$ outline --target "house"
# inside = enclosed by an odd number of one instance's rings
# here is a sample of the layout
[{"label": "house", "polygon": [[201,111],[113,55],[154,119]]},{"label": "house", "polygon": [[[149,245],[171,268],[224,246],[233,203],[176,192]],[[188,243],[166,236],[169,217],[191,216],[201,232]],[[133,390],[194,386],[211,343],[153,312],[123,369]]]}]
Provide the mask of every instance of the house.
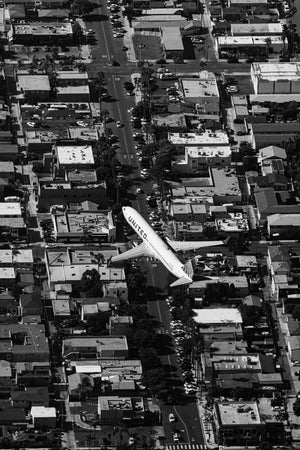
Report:
[{"label": "house", "polygon": [[29,102],[44,101],[49,99],[50,91],[50,84],[48,75],[22,75],[18,74],[17,79],[17,88],[20,93],[24,95],[24,99]]},{"label": "house", "polygon": [[35,428],[40,428],[44,427],[48,428],[52,428],[56,427],[56,408],[54,407],[36,406],[32,406],[30,410],[30,414],[32,419],[32,422]]},{"label": "house", "polygon": [[38,291],[39,292],[28,293],[30,294],[23,293],[20,295],[19,302],[20,306],[19,308],[19,312],[20,316],[33,315],[43,316],[44,309],[43,304],[41,297],[41,293]]},{"label": "house", "polygon": [[23,408],[5,407],[6,408],[0,409],[0,422],[2,426],[11,427],[17,427],[22,430],[27,429],[28,423],[28,419]]},{"label": "house", "polygon": [[269,236],[275,236],[279,235],[282,237],[286,236],[290,238],[294,236],[298,236],[300,229],[300,214],[272,214],[267,217],[267,228]]},{"label": "house", "polygon": [[2,178],[6,179],[11,182],[15,180],[15,170],[14,165],[12,161],[1,161],[0,174],[0,178]]},{"label": "house", "polygon": [[266,160],[275,159],[280,159],[284,161],[287,159],[287,155],[285,149],[277,146],[271,145],[270,146],[264,147],[260,149],[259,148],[258,157],[258,162],[261,163]]},{"label": "house", "polygon": [[0,142],[0,160],[3,161],[10,161],[14,162],[16,160],[18,153],[18,147],[16,144],[12,144],[7,142]]},{"label": "house", "polygon": [[288,352],[290,359],[292,362],[299,361],[300,359],[300,336],[296,335],[291,335],[293,336],[289,336],[289,338],[287,341]]},{"label": "house", "polygon": [[109,334],[112,335],[127,335],[131,328],[133,324],[133,320],[132,316],[111,316],[109,319],[109,326],[108,324],[109,330]]},{"label": "house", "polygon": [[103,336],[99,337],[89,336],[79,336],[81,337],[74,336],[74,337],[63,339],[62,354],[64,358],[73,359],[87,359],[91,358],[104,359],[124,359],[128,357],[128,345],[126,336]]},{"label": "house", "polygon": [[49,350],[48,341],[45,335],[45,328],[43,324],[21,324],[0,324],[0,358],[15,362],[26,362],[41,361],[45,362],[49,361]]},{"label": "house", "polygon": [[43,406],[47,407],[49,404],[49,398],[48,387],[28,387],[23,390],[18,390],[16,389],[11,392],[11,403],[13,407],[18,407],[26,409],[30,409],[33,406]]},{"label": "house", "polygon": [[98,397],[98,412],[101,424],[106,425],[119,425],[125,421],[129,424],[136,424],[142,425],[144,422],[145,409],[144,402],[142,397],[129,397],[107,396]]},{"label": "house", "polygon": [[127,283],[124,281],[108,281],[110,282],[105,282],[103,285],[103,292],[105,296],[109,296],[116,297],[123,301],[127,302],[128,300],[128,290]]},{"label": "house", "polygon": [[32,362],[15,362],[16,378],[16,382],[18,385],[22,385],[26,387],[49,387],[51,377],[50,366],[49,362],[41,362],[36,361]]},{"label": "house", "polygon": [[217,401],[214,405],[213,414],[214,424],[216,432],[216,439],[225,446],[258,446],[264,439],[265,426],[262,420],[261,420],[257,403],[254,401],[225,402]]},{"label": "house", "polygon": [[257,211],[257,216],[261,224],[266,223],[268,216],[275,214],[289,214],[300,214],[300,205],[296,204],[290,200],[290,196],[288,192],[280,192],[280,203],[279,203],[273,187],[271,188],[260,188],[254,189],[254,194],[256,203]]},{"label": "house", "polygon": [[[269,187],[273,188],[275,192],[280,191],[285,191],[289,190],[289,183],[287,178],[283,174],[273,173],[269,173],[262,176],[250,176],[246,174],[246,179],[248,194],[251,195],[253,194],[254,190],[257,190],[257,188],[265,188]],[[271,167],[271,170],[275,168],[273,164],[267,167]],[[271,160],[271,164],[272,163],[277,160]]]}]

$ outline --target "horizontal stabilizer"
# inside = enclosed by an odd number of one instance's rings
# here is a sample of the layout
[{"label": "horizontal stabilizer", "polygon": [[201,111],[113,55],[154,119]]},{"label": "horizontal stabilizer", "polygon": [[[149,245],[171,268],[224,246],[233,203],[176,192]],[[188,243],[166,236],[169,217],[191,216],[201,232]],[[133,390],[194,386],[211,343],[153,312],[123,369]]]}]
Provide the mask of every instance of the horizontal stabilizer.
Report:
[{"label": "horizontal stabilizer", "polygon": [[176,241],[165,238],[174,251],[185,251],[196,250],[202,248],[216,246],[224,245],[224,241]]},{"label": "horizontal stabilizer", "polygon": [[136,247],[134,247],[120,254],[121,255],[114,256],[111,258],[111,262],[117,262],[140,257],[147,256],[153,257],[154,255],[151,254],[148,250],[144,242],[141,243],[141,244]]},{"label": "horizontal stabilizer", "polygon": [[170,287],[174,287],[192,283],[192,279],[188,277],[183,277],[178,279],[170,285]]}]

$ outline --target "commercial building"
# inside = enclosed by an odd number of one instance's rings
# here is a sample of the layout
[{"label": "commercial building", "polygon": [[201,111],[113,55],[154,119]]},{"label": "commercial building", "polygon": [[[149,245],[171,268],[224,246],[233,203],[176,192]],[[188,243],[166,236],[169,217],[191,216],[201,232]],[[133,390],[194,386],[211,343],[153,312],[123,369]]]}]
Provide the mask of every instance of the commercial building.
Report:
[{"label": "commercial building", "polygon": [[242,324],[243,320],[242,319],[241,314],[237,308],[205,308],[201,309],[194,309],[195,317],[194,315],[193,320],[199,325],[221,325],[219,324],[225,325]]},{"label": "commercial building", "polygon": [[276,23],[276,22],[267,23],[263,22],[264,23],[231,23],[231,35],[234,36],[269,36],[272,40],[271,36],[282,36],[282,25],[280,22]]},{"label": "commercial building", "polygon": [[17,80],[17,88],[20,93],[24,94],[24,98],[28,101],[47,100],[49,99],[50,91],[50,84],[48,75],[18,75]]},{"label": "commercial building", "polygon": [[29,24],[14,24],[14,33],[13,38],[15,43],[21,44],[25,44],[36,43],[36,39],[40,45],[47,44],[56,44],[72,42],[73,38],[73,33],[72,24],[68,22],[53,22],[49,23],[41,22],[33,22]]},{"label": "commercial building", "polygon": [[[255,94],[300,94],[300,64],[297,62],[291,62],[283,63],[253,63],[251,67],[251,76]],[[290,100],[295,99],[291,95]]]},{"label": "commercial building", "polygon": [[231,154],[232,154],[230,146],[214,146],[210,147],[206,146],[192,147],[189,146],[185,147],[185,156],[178,155],[176,159],[172,165],[172,170],[182,173],[190,173],[194,172],[203,173],[207,173],[208,167],[223,166],[230,166],[231,162]]},{"label": "commercial building", "polygon": [[214,118],[219,119],[220,103],[219,105],[220,100],[218,87],[215,74],[211,72],[205,71],[201,71],[199,74],[199,78],[181,78],[180,83],[181,91],[184,99],[186,103],[194,103],[198,114],[203,114],[210,115]]},{"label": "commercial building", "polygon": [[268,55],[270,52],[274,54],[279,54],[283,50],[284,46],[284,42],[282,36],[259,35],[261,36],[246,36],[238,35],[236,36],[218,36],[215,40],[215,49],[219,54],[220,58],[227,56],[233,52],[238,55],[240,53],[250,55],[258,53]]},{"label": "commercial building", "polygon": [[61,146],[58,145],[56,148],[57,160],[59,169],[68,169],[68,170],[72,169],[92,168],[94,165],[94,158],[92,148],[90,145],[83,145]]},{"label": "commercial building", "polygon": [[98,412],[101,424],[108,425],[117,425],[127,423],[128,425],[133,424],[138,424],[142,425],[144,421],[145,410],[143,398],[141,397],[129,397],[107,396],[98,397]]},{"label": "commercial building", "polygon": [[98,241],[107,242],[112,242],[115,240],[116,232],[116,228],[113,217],[112,212],[107,210],[103,210],[96,212],[81,211],[73,212],[67,212],[63,213],[57,212],[52,212],[52,221],[53,219],[55,237],[58,242],[100,242]]},{"label": "commercial building", "polygon": [[229,139],[227,133],[222,130],[218,130],[214,131],[210,130],[200,131],[196,132],[182,133],[168,133],[168,139],[174,146],[178,154],[185,154],[185,147],[203,147],[224,146],[228,147],[229,143]]},{"label": "commercial building", "polygon": [[183,58],[184,48],[181,35],[180,29],[177,27],[163,27],[161,31],[162,42],[164,54],[165,59],[171,59],[176,60],[176,63],[183,62]]},{"label": "commercial building", "polygon": [[124,359],[128,357],[128,345],[126,336],[75,336],[63,340],[62,351],[63,357],[69,360],[88,359]]},{"label": "commercial building", "polygon": [[265,426],[260,417],[258,406],[255,401],[249,402],[215,402],[213,414],[217,440],[222,445],[231,447],[234,446],[258,446],[264,439]]}]

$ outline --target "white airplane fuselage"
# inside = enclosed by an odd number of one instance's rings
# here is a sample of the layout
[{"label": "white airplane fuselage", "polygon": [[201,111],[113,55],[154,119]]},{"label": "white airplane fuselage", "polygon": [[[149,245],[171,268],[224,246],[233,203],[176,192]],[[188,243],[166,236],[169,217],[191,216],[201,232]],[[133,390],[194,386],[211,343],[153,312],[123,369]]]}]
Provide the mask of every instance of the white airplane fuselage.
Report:
[{"label": "white airplane fuselage", "polygon": [[125,219],[135,232],[140,236],[150,253],[152,253],[173,275],[179,279],[185,277],[189,283],[193,281],[184,270],[184,265],[177,257],[171,249],[156,233],[143,217],[134,209],[130,207],[123,207],[122,209]]}]

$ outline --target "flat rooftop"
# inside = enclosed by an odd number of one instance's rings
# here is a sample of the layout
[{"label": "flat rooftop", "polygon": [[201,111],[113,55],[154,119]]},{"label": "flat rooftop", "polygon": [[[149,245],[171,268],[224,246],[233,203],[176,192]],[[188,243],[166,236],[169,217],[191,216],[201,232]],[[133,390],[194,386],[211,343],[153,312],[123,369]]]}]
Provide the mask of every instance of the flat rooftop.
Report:
[{"label": "flat rooftop", "polygon": [[79,336],[64,339],[63,344],[64,349],[66,354],[67,349],[89,348],[90,349],[95,348],[100,354],[101,351],[122,350],[128,350],[127,340],[126,336],[91,336],[83,337]]},{"label": "flat rooftop", "polygon": [[55,223],[55,229],[58,234],[63,233],[79,233],[81,234],[87,231],[93,234],[107,234],[109,230],[115,228],[113,224],[111,212],[107,211],[107,213],[99,212],[93,212],[67,213],[63,215],[56,215],[52,217]]},{"label": "flat rooftop", "polygon": [[217,39],[219,47],[226,46],[266,46],[266,39],[271,39],[272,44],[271,45],[283,43],[283,40],[281,36],[266,35],[258,36],[239,36],[218,36]]},{"label": "flat rooftop", "polygon": [[168,139],[172,144],[176,145],[189,146],[193,145],[194,146],[198,146],[227,145],[228,147],[229,139],[227,133],[222,130],[213,131],[211,130],[207,130],[202,132],[196,132],[184,133],[172,132],[168,133]]},{"label": "flat rooftop", "polygon": [[50,84],[48,75],[18,75],[17,78],[17,83],[18,87],[24,91],[50,91]]},{"label": "flat rooftop", "polygon": [[256,402],[217,402],[215,406],[217,411],[220,424],[224,426],[229,425],[241,425],[260,424],[261,422],[258,407]]},{"label": "flat rooftop", "polygon": [[71,23],[61,22],[57,23],[53,22],[49,23],[41,22],[35,22],[31,24],[14,24],[14,35],[32,35],[36,36],[40,35],[44,36],[53,35],[51,36],[64,35],[73,35],[72,25]]},{"label": "flat rooftop", "polygon": [[300,79],[300,64],[297,62],[274,62],[270,63],[252,63],[252,71],[256,77],[262,80],[268,80],[272,81],[283,80],[289,80],[291,81]]},{"label": "flat rooftop", "polygon": [[201,72],[199,75],[200,79],[195,79],[185,78],[181,79],[181,84],[184,97],[188,98],[193,97],[193,98],[202,97],[215,97],[219,98],[219,93],[217,84],[215,76],[213,73],[205,71],[205,73]]},{"label": "flat rooftop", "polygon": [[241,314],[237,308],[205,308],[201,309],[195,309],[193,310],[196,315],[193,318],[194,321],[199,324],[231,324],[229,323],[236,324],[242,324],[243,322]]},{"label": "flat rooftop", "polygon": [[81,165],[94,165],[94,158],[92,148],[89,144],[84,146],[57,146],[57,153],[58,161],[60,165],[72,165],[76,164]]},{"label": "flat rooftop", "polygon": [[226,146],[207,146],[201,147],[203,146],[194,147],[186,146],[185,149],[187,155],[192,158],[205,157],[209,158],[219,156],[220,158],[225,157],[230,157],[232,152],[230,146],[230,145]]},{"label": "flat rooftop", "polygon": [[233,36],[240,34],[250,35],[256,33],[267,35],[270,34],[276,34],[281,35],[282,31],[282,25],[280,22],[276,23],[272,22],[273,23],[232,23],[231,26],[231,32]]},{"label": "flat rooftop", "polygon": [[22,214],[20,202],[0,202],[0,217],[3,216],[20,216],[20,218]]}]

